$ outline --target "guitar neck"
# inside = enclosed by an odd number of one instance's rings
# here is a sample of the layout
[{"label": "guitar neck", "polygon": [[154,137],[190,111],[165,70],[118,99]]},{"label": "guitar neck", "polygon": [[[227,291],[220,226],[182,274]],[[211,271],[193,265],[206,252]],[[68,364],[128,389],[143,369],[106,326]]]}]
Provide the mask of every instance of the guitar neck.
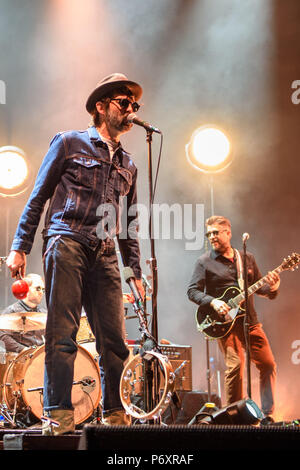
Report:
[{"label": "guitar neck", "polygon": [[[248,296],[252,295],[264,285],[267,283],[267,275],[258,280],[255,284],[254,284],[248,288]],[[231,300],[232,304],[236,305],[234,306],[239,306],[241,302],[245,300],[245,292],[242,292],[232,299]],[[278,274],[280,274],[283,270],[281,266],[281,265],[272,271]]]}]

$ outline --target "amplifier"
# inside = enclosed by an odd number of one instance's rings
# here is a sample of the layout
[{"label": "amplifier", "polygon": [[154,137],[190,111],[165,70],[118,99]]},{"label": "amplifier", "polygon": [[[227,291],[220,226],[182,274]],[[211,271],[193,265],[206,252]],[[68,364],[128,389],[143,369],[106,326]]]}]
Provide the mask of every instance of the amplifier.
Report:
[{"label": "amplifier", "polygon": [[176,375],[176,383],[175,388],[178,392],[179,390],[192,391],[192,347],[187,345],[182,345],[172,344],[168,345],[164,344],[159,344],[162,354],[168,357],[172,366],[174,372],[186,361],[185,365],[180,369]]}]

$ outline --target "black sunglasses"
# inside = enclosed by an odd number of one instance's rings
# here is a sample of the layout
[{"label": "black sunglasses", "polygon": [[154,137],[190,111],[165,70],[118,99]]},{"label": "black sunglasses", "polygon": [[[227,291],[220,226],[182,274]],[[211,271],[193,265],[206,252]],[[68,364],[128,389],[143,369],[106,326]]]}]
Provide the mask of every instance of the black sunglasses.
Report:
[{"label": "black sunglasses", "polygon": [[132,108],[134,112],[137,112],[139,110],[140,106],[137,102],[133,102],[126,98],[113,98],[109,100],[112,101],[117,101],[120,106],[125,110],[126,110],[131,103],[132,107]]},{"label": "black sunglasses", "polygon": [[225,231],[226,231],[226,229],[225,230],[221,230],[221,231],[218,230],[214,230],[206,233],[205,235],[208,239],[212,236],[218,236],[220,232],[221,233]]}]

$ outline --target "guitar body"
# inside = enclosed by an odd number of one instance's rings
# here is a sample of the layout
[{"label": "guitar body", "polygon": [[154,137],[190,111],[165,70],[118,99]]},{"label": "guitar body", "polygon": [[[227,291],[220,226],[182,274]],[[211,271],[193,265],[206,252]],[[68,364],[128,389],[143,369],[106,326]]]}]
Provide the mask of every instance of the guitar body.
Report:
[{"label": "guitar body", "polygon": [[[212,307],[204,307],[206,308],[199,307],[196,313],[196,321],[198,330],[202,332],[207,336],[213,339],[221,338],[228,334],[235,322],[238,317],[244,316],[244,309],[240,306],[232,306],[232,307],[229,313],[233,318],[231,321],[225,321],[223,317],[216,312]],[[222,300],[230,306],[230,300],[233,299],[239,295],[241,291],[237,287],[233,286],[226,289],[222,295],[218,300]]]}]

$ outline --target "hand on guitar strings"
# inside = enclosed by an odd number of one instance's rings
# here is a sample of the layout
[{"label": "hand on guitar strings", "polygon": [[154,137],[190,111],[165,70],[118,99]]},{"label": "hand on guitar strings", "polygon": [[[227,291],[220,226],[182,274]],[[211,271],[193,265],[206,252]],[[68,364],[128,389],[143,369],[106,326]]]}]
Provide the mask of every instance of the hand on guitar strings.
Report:
[{"label": "hand on guitar strings", "polygon": [[280,278],[278,274],[274,271],[269,271],[267,275],[266,276],[266,280],[268,283],[270,287],[270,291],[274,293],[277,289],[278,290],[280,283]]},{"label": "hand on guitar strings", "polygon": [[231,321],[232,320],[230,316],[228,315],[227,315],[230,309],[230,308],[224,301],[217,299],[213,299],[210,304],[213,308],[219,315],[223,316],[223,319],[227,321]]}]

